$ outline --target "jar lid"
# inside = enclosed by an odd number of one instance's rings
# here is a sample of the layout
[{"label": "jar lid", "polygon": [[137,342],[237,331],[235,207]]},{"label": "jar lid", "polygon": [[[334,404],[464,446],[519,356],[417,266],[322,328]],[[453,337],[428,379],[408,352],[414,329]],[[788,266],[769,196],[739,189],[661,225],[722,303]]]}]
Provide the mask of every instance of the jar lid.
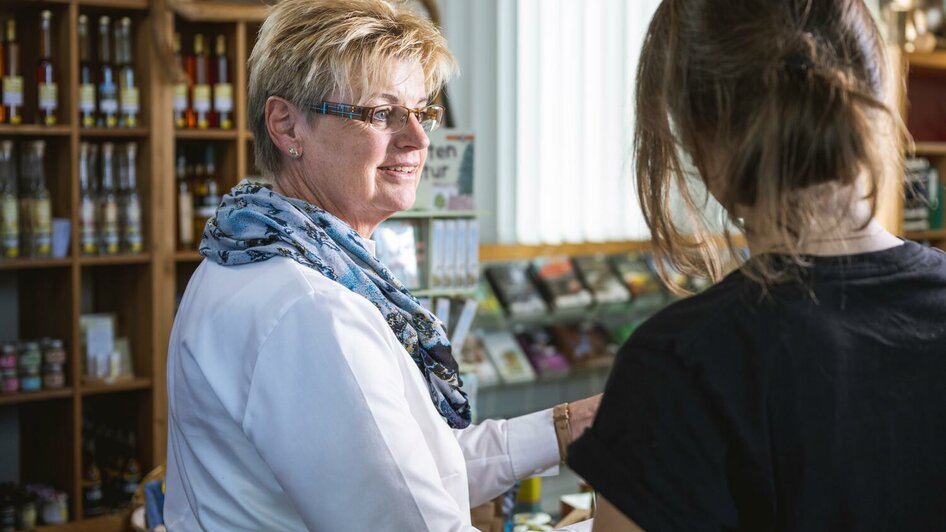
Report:
[{"label": "jar lid", "polygon": [[62,339],[51,338],[46,340],[45,349],[62,349],[64,345]]}]

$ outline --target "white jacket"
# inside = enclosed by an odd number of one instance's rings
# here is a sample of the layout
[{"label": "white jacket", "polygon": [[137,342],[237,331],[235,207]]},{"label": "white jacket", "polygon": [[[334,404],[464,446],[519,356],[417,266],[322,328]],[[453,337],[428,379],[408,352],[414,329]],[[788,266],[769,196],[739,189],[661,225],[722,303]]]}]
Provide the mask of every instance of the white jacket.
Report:
[{"label": "white jacket", "polygon": [[550,410],[505,421],[489,421],[461,430],[451,430],[434,408],[419,371],[371,302],[290,259],[274,258],[261,263],[226,267],[204,260],[189,282],[176,318],[169,346],[167,374],[169,414],[165,520],[169,530],[438,531],[471,531],[470,509],[507,490],[518,479],[557,471],[558,452]]}]

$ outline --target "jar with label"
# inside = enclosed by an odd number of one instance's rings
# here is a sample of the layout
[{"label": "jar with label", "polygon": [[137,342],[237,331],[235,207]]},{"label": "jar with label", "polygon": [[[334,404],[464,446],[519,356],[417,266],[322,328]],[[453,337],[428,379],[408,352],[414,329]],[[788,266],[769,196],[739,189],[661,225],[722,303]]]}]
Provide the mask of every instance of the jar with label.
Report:
[{"label": "jar with label", "polygon": [[37,501],[35,495],[23,489],[19,489],[17,495],[17,530],[35,530],[37,522]]},{"label": "jar with label", "polygon": [[22,342],[20,347],[18,359],[18,369],[21,375],[39,375],[42,361],[42,356],[38,342],[32,341]]},{"label": "jar with label", "polygon": [[58,339],[48,338],[41,342],[43,358],[43,372],[42,377],[44,389],[59,389],[65,387],[65,376],[64,367],[67,357],[62,340]]},{"label": "jar with label", "polygon": [[14,393],[19,391],[19,381],[17,372],[18,356],[17,347],[13,344],[5,344],[0,351],[0,392],[5,393]]},{"label": "jar with label", "polygon": [[5,344],[0,350],[0,371],[12,370],[16,370],[18,362],[18,355],[16,346],[13,344]]},{"label": "jar with label", "polygon": [[19,391],[19,379],[16,370],[3,370],[0,374],[0,392],[7,394],[15,393]]},{"label": "jar with label", "polygon": [[65,524],[68,520],[68,499],[66,493],[56,492],[44,500],[42,513],[44,524],[48,525],[59,524]]},{"label": "jar with label", "polygon": [[38,342],[30,341],[21,343],[18,360],[19,386],[22,391],[38,391],[41,387],[41,381],[40,372],[42,361],[42,356]]},{"label": "jar with label", "polygon": [[43,371],[43,389],[62,389],[65,385],[65,376],[63,364],[45,364]]},{"label": "jar with label", "polygon": [[67,356],[62,340],[53,338],[45,338],[42,343],[43,362],[46,364],[55,364],[64,365],[66,362]]},{"label": "jar with label", "polygon": [[14,532],[16,529],[16,507],[12,492],[10,489],[4,489],[2,494],[0,492],[0,532]]}]

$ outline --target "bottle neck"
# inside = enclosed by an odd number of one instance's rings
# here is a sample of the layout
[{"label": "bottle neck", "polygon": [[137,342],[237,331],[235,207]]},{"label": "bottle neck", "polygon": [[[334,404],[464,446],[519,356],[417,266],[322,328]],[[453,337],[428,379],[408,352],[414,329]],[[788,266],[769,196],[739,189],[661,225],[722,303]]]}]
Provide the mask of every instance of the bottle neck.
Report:
[{"label": "bottle neck", "polygon": [[112,58],[110,42],[110,38],[107,25],[100,28],[99,37],[99,52],[98,59],[102,67],[110,66]]},{"label": "bottle neck", "polygon": [[51,59],[52,51],[50,23],[48,20],[44,20],[41,24],[40,29],[40,51],[39,56],[41,60],[45,60],[47,61]]}]

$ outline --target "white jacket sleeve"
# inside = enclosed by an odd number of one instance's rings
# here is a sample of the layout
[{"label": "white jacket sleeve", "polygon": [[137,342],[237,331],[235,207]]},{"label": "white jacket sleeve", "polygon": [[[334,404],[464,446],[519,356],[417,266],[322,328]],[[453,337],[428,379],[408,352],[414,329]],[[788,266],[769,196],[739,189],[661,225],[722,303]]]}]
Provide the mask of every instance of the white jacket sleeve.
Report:
[{"label": "white jacket sleeve", "polygon": [[262,346],[253,374],[242,426],[310,530],[345,530],[402,531],[406,530],[473,531],[468,519],[445,490],[427,442],[410,410],[392,347],[378,326],[384,319],[366,314],[363,302],[337,294],[317,294],[303,297],[286,311]]},{"label": "white jacket sleeve", "polygon": [[467,428],[454,431],[465,457],[469,482],[471,508],[482,504],[505,492],[518,480],[535,476],[553,475],[558,473],[559,454],[552,416],[552,408],[507,420],[489,420]]}]

